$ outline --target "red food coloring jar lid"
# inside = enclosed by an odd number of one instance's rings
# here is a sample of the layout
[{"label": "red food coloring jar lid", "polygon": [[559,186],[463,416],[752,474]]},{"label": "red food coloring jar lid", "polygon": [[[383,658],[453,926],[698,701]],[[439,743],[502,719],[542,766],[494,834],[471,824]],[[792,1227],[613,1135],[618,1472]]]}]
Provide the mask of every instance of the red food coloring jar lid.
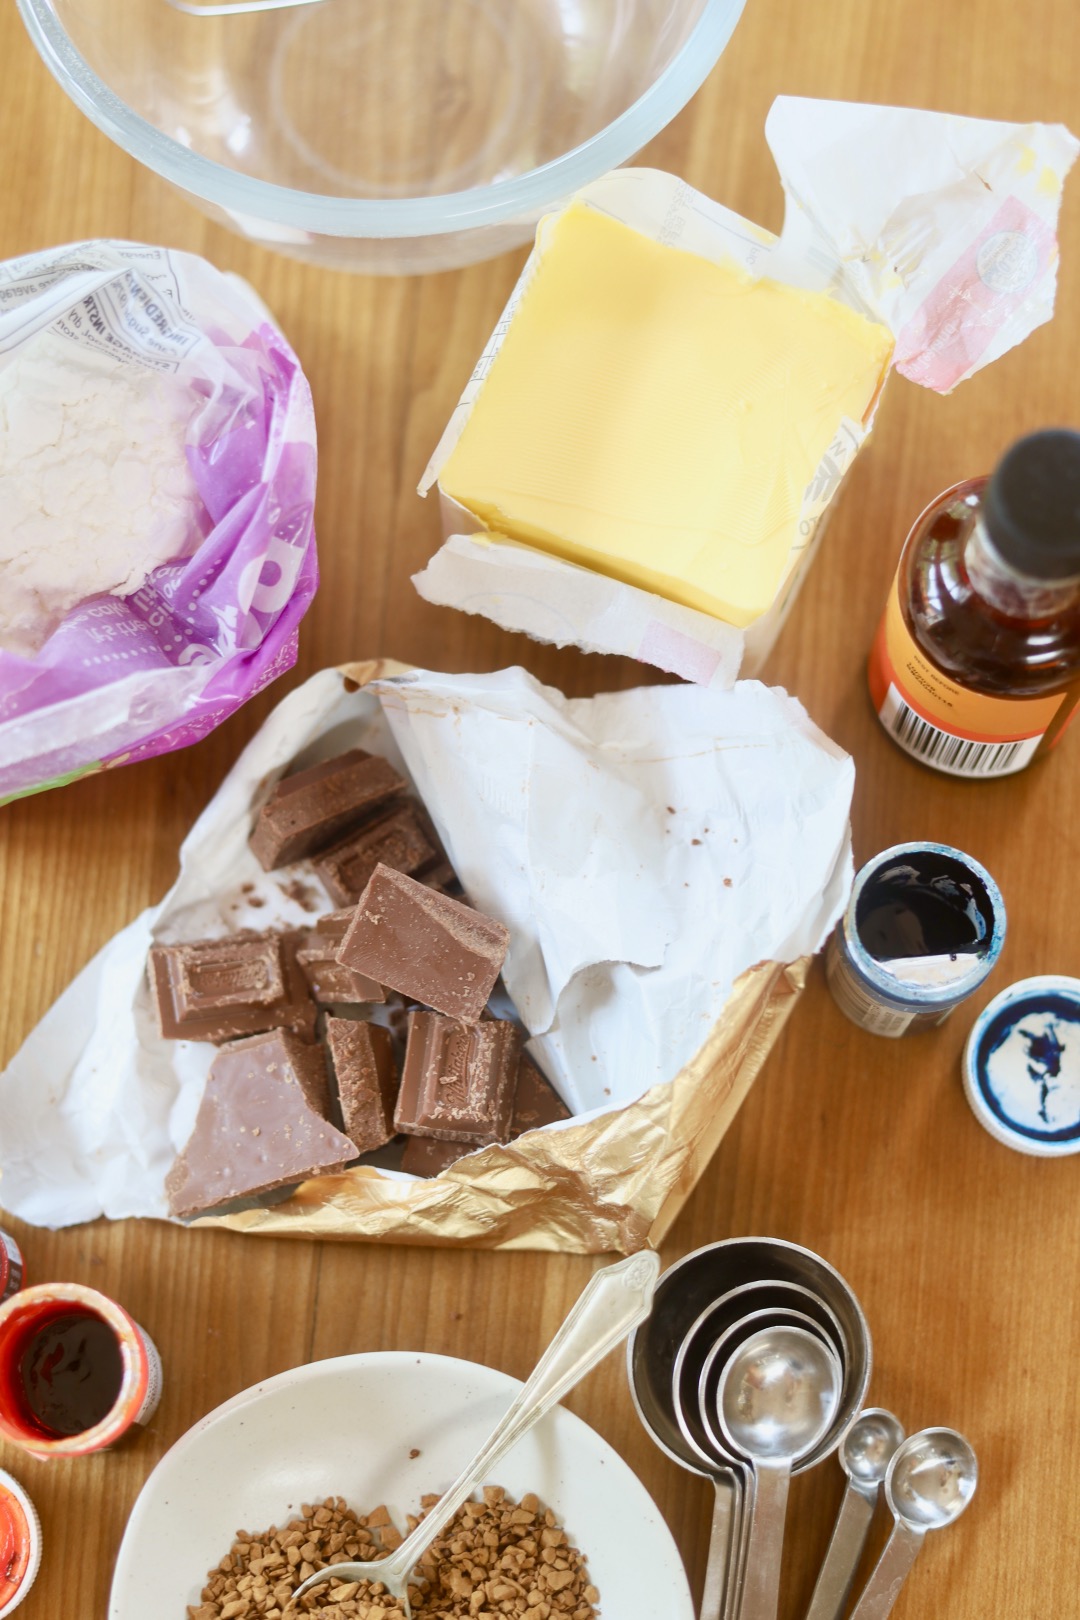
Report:
[{"label": "red food coloring jar lid", "polygon": [[41,1557],[41,1530],[37,1512],[25,1491],[12,1476],[0,1469],[0,1620],[12,1614],[29,1591],[37,1575]]}]

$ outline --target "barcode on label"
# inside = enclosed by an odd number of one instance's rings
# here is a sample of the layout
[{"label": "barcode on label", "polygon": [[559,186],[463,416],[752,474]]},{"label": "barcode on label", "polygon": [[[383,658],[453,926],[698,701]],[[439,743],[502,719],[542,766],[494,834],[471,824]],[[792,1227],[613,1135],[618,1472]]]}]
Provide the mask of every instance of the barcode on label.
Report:
[{"label": "barcode on label", "polygon": [[935,768],[954,775],[985,778],[1007,775],[1020,770],[1029,762],[1042,739],[1042,735],[1004,742],[982,742],[960,737],[939,728],[915,712],[905,701],[895,686],[891,685],[878,716],[899,746],[914,757]]}]

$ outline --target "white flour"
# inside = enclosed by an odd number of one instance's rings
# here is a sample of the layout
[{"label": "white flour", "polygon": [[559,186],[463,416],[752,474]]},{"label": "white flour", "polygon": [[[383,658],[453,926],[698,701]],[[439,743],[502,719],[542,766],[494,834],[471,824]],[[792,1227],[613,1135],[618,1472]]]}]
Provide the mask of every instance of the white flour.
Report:
[{"label": "white flour", "polygon": [[158,564],[189,554],[199,542],[201,503],[184,454],[188,424],[200,401],[188,385],[174,378],[82,350],[47,330],[29,342],[0,373],[0,647],[28,655],[38,649],[74,604],[97,593],[130,596]]}]

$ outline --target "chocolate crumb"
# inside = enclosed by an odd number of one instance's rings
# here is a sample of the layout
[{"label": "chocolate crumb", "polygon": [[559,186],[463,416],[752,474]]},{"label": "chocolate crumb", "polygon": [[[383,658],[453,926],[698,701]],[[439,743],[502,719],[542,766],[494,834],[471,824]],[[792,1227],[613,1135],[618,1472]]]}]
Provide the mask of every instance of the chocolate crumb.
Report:
[{"label": "chocolate crumb", "polygon": [[315,889],[309,884],[297,877],[279,885],[282,893],[296,904],[304,911],[310,914],[317,910],[319,903],[319,897]]}]

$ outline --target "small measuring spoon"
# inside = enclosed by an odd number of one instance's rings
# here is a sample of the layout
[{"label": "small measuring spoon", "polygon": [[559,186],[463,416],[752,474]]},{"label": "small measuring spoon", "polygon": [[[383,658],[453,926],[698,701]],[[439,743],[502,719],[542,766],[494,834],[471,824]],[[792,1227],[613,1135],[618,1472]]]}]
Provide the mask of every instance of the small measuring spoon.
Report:
[{"label": "small measuring spoon", "polygon": [[898,1419],[886,1409],[865,1409],[857,1418],[840,1445],[839,1460],[848,1480],[832,1537],[812,1597],[806,1620],[840,1620],[862,1553],[891,1458],[906,1435]]},{"label": "small measuring spoon", "polygon": [[896,1521],[891,1536],[852,1613],[850,1620],[886,1620],[929,1530],[944,1528],[958,1518],[970,1501],[977,1485],[978,1471],[974,1450],[963,1436],[947,1427],[921,1430],[904,1441],[894,1453],[885,1477],[885,1496]]},{"label": "small measuring spoon", "polygon": [[286,1609],[292,1608],[304,1593],[330,1580],[379,1582],[401,1603],[408,1620],[412,1620],[407,1584],[416,1564],[474,1490],[488,1479],[497,1462],[572,1388],[649,1313],[660,1264],[658,1254],[648,1250],[603,1269],[590,1280],[532,1374],[488,1440],[438,1502],[396,1550],[382,1560],[336,1564],[315,1572],[297,1588]]},{"label": "small measuring spoon", "polygon": [[717,1392],[718,1416],[724,1436],[737,1452],[751,1459],[754,1470],[754,1486],[742,1581],[741,1620],[775,1620],[778,1606],[780,1570],[788,1490],[793,1463],[811,1451],[829,1430],[840,1403],[843,1375],[838,1356],[817,1335],[798,1327],[780,1326],[759,1331],[735,1350],[722,1371]]}]

